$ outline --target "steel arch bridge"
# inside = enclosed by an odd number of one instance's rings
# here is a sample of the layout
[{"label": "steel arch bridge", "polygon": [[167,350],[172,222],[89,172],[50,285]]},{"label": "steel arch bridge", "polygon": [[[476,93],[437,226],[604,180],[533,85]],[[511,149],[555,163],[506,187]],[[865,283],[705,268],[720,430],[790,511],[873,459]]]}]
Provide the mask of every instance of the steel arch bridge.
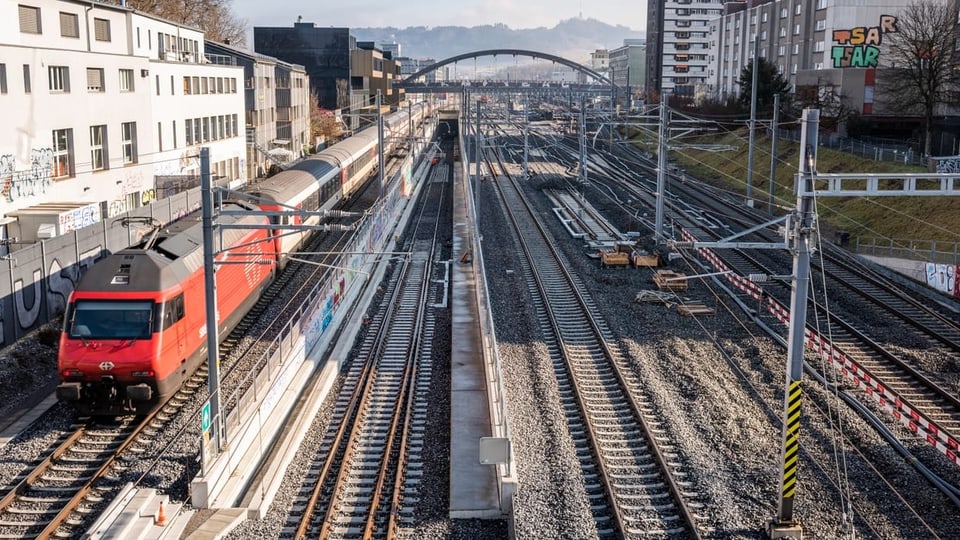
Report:
[{"label": "steel arch bridge", "polygon": [[413,83],[418,78],[430,72],[438,69],[446,65],[453,64],[465,59],[476,58],[484,56],[526,56],[548,60],[566,66],[595,79],[600,82],[609,84],[611,81],[605,76],[583,65],[555,55],[536,51],[520,49],[490,49],[465,53],[439,61],[408,76],[402,83],[407,84]]}]

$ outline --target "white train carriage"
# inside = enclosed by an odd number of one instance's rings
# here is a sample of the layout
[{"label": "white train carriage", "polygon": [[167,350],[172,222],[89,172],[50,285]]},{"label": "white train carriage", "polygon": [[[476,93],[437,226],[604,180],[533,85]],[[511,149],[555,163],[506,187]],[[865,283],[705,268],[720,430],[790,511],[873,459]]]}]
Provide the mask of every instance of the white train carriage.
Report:
[{"label": "white train carriage", "polygon": [[[331,209],[341,200],[341,194],[339,176],[340,167],[336,162],[328,158],[318,156],[301,161],[291,168],[248,187],[247,191],[260,198],[259,205],[265,211],[288,211],[294,209],[312,212]],[[301,229],[295,230],[277,228],[272,234],[279,264],[283,266],[289,253],[296,252],[305,240],[314,231]],[[271,216],[271,223],[286,225],[318,225],[322,218],[316,215],[306,216],[287,215],[281,217]]]}]

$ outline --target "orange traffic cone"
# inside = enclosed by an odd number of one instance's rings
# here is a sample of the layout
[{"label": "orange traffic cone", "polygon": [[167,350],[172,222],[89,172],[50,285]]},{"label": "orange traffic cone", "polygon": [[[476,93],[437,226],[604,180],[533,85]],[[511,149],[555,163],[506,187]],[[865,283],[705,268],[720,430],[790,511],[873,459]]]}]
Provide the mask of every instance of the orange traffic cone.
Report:
[{"label": "orange traffic cone", "polygon": [[164,507],[163,503],[161,500],[159,507],[155,520],[155,525],[163,527],[166,523],[166,519]]}]

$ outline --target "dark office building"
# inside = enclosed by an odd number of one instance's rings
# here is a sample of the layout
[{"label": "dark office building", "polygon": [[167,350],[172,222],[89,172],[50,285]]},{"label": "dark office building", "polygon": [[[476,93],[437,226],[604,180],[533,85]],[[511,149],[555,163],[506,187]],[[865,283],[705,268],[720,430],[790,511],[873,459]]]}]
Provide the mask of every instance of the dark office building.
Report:
[{"label": "dark office building", "polygon": [[350,107],[350,84],[351,50],[356,48],[355,38],[350,35],[349,28],[317,28],[314,23],[296,22],[292,28],[266,27],[254,27],[254,50],[258,53],[274,57],[286,62],[303,65],[310,79],[310,85],[317,93],[320,107],[332,110]]}]

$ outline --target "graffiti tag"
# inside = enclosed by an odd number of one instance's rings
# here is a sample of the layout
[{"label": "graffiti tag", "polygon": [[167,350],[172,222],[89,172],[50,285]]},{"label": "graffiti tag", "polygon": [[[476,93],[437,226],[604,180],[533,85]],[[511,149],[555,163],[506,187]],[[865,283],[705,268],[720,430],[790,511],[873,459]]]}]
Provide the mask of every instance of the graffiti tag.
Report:
[{"label": "graffiti tag", "polygon": [[858,27],[833,31],[833,40],[839,45],[834,45],[831,50],[831,56],[834,68],[855,67],[859,68],[868,67],[877,67],[880,50],[884,34],[897,32],[896,23],[898,18],[888,15],[881,15],[878,26],[868,27]]}]

